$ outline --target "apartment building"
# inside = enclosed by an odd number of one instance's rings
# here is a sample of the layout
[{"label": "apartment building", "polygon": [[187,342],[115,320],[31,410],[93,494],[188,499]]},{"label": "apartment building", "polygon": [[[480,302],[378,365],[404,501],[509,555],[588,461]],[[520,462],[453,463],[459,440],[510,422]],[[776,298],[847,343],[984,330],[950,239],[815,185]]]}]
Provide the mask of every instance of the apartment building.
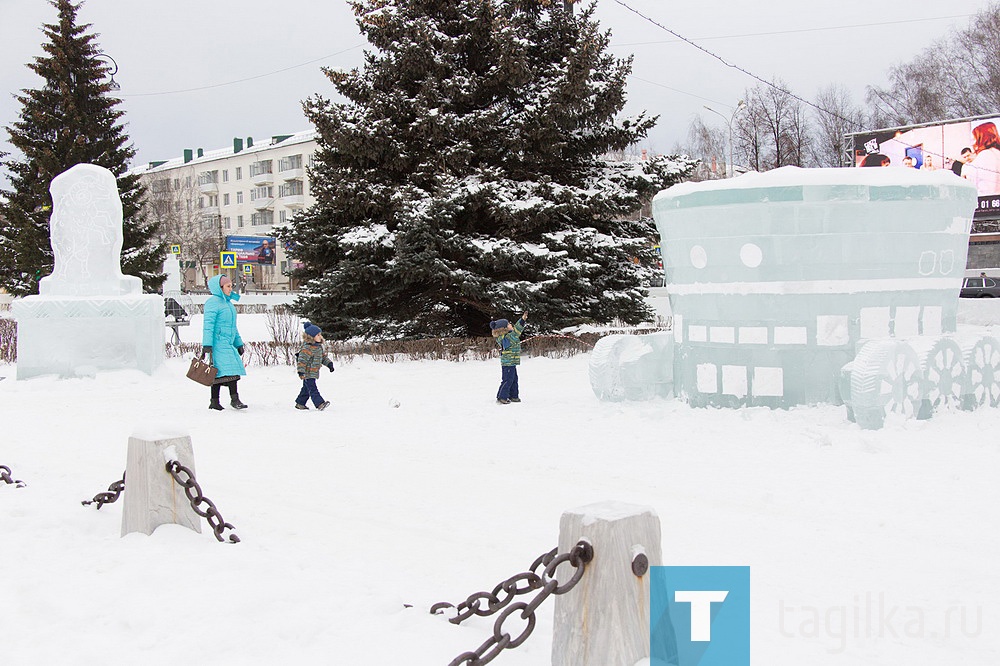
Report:
[{"label": "apartment building", "polygon": [[[294,266],[273,233],[273,225],[286,222],[295,213],[313,204],[306,167],[311,164],[317,146],[315,130],[278,136],[255,142],[253,138],[234,138],[232,147],[217,150],[185,149],[182,156],[169,160],[152,162],[134,170],[147,186],[149,211],[160,223],[168,243],[178,256],[184,288],[190,290],[204,289],[207,278],[223,270],[234,280],[241,280],[249,290],[288,291],[297,287],[287,274]],[[235,265],[227,265],[234,255],[225,255],[226,266],[219,266],[222,251],[235,253]]]}]

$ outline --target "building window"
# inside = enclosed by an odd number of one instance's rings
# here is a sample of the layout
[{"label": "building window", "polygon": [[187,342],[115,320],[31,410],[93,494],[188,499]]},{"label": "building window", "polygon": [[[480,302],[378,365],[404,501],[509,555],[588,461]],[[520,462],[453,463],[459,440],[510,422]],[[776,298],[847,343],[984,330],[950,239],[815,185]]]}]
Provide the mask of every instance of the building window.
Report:
[{"label": "building window", "polygon": [[273,224],[273,211],[265,210],[267,211],[262,211],[252,214],[251,221],[252,226],[265,226]]},{"label": "building window", "polygon": [[302,169],[302,154],[281,158],[279,161],[278,171],[281,172],[296,169]]},{"label": "building window", "polygon": [[279,213],[279,220],[281,224],[287,223],[286,222],[287,218],[287,211],[282,209]]},{"label": "building window", "polygon": [[231,218],[227,216],[227,217],[224,218],[224,225],[225,229],[230,229],[231,227]]},{"label": "building window", "polygon": [[268,174],[272,173],[272,160],[261,160],[250,165],[250,174],[251,178],[263,174]]},{"label": "building window", "polygon": [[236,167],[235,172],[235,179],[237,180],[241,180],[242,178],[242,167]]},{"label": "building window", "polygon": [[228,206],[229,204],[230,206],[230,194],[228,193],[224,193],[223,196],[223,204]]},{"label": "building window", "polygon": [[174,178],[173,181],[173,187],[175,190],[180,188],[180,179],[178,178]]},{"label": "building window", "polygon": [[236,200],[237,204],[242,204],[243,202],[243,191],[239,191],[235,194],[237,194]]},{"label": "building window", "polygon": [[268,199],[273,198],[273,186],[260,186],[251,190],[251,195],[250,197],[251,201],[255,201],[259,199]]},{"label": "building window", "polygon": [[303,195],[304,191],[302,180],[292,180],[279,186],[279,197],[283,197]]},{"label": "building window", "polygon": [[229,181],[229,175],[228,170],[223,170],[222,173],[222,182],[225,182],[224,183]]},{"label": "building window", "polygon": [[190,175],[187,175],[185,179],[185,187],[186,187],[190,188],[192,184],[192,179]]},{"label": "building window", "polygon": [[241,229],[244,225],[244,220],[243,215],[239,215],[238,217],[237,215],[237,226]]}]

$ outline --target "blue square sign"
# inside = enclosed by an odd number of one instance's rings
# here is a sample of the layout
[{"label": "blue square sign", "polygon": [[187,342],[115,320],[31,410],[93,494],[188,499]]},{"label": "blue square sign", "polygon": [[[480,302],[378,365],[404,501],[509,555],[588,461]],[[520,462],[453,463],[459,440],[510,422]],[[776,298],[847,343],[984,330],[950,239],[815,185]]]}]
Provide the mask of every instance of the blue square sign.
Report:
[{"label": "blue square sign", "polygon": [[750,666],[750,567],[672,566],[655,566],[651,568],[650,591],[650,655],[652,664],[668,666]]}]

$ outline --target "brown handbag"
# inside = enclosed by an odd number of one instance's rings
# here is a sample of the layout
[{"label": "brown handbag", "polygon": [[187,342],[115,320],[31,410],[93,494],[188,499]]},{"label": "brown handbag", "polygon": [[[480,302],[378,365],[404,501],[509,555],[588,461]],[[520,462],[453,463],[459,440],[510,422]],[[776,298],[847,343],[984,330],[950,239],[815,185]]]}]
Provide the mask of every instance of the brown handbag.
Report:
[{"label": "brown handbag", "polygon": [[198,383],[207,386],[211,386],[217,375],[217,369],[212,365],[202,360],[202,358],[196,357],[192,358],[190,366],[186,376]]}]

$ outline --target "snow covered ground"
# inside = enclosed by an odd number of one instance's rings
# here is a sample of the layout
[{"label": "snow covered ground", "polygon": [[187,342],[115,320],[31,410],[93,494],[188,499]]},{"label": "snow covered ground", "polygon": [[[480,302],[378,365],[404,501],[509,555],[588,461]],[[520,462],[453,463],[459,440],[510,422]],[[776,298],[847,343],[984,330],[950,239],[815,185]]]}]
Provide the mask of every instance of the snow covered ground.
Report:
[{"label": "snow covered ground", "polygon": [[[27,487],[0,486],[0,661],[11,664],[300,664],[441,666],[487,639],[493,620],[475,618],[458,627],[426,612],[435,601],[457,602],[527,568],[536,556],[555,546],[562,511],[609,499],[654,507],[662,522],[665,564],[751,566],[754,665],[994,665],[1000,663],[1000,482],[1000,409],[940,414],[928,421],[890,421],[882,431],[862,431],[832,405],[782,411],[693,409],[676,400],[613,405],[595,400],[588,383],[586,354],[569,359],[526,358],[520,370],[523,404],[498,407],[493,400],[499,377],[498,362],[377,362],[361,358],[320,376],[320,389],[334,405],[326,412],[292,410],[299,383],[292,368],[252,368],[240,387],[247,411],[209,412],[208,390],[185,379],[186,361],[173,358],[152,377],[126,370],[89,379],[14,381],[15,367],[0,365],[0,458]],[[198,481],[243,541],[233,546],[173,525],[120,539],[121,502],[97,510],[79,504],[121,477],[129,434],[167,422],[192,435]],[[554,601],[549,600],[526,644],[495,659],[502,666],[548,665]],[[240,315],[240,328],[248,340],[268,338],[262,315]]]}]

